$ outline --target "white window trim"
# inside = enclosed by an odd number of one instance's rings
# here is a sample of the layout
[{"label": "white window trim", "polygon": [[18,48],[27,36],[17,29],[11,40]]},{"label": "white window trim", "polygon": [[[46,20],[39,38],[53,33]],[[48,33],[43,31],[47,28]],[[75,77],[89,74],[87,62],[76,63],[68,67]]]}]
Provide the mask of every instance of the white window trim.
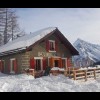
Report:
[{"label": "white window trim", "polygon": [[43,60],[42,62],[43,57],[34,57],[35,60],[38,59],[42,60],[41,61],[41,70],[43,70]]},{"label": "white window trim", "polygon": [[12,61],[16,59],[17,58],[11,58],[10,61],[10,73],[12,73],[12,74],[16,72],[14,71],[12,71]]},{"label": "white window trim", "polygon": [[65,63],[66,66],[65,67],[67,68],[67,58],[63,58],[61,59],[66,61],[65,62],[66,64]]},{"label": "white window trim", "polygon": [[34,57],[34,59],[43,59],[43,57]]},{"label": "white window trim", "polygon": [[49,52],[55,52],[57,51],[53,51],[49,50]]},{"label": "white window trim", "polygon": [[57,56],[53,56],[53,58],[62,58],[58,56]]},{"label": "white window trim", "polygon": [[55,40],[49,40],[49,42],[55,42]]},{"label": "white window trim", "polygon": [[17,58],[12,58],[9,60],[15,60]]}]

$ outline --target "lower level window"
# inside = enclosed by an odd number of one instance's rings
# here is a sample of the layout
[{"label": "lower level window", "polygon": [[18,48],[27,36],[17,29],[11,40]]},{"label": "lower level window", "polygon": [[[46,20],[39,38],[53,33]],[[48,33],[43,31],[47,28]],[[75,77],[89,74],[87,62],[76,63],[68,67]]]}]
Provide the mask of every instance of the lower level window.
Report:
[{"label": "lower level window", "polygon": [[36,66],[35,67],[36,71],[41,70],[41,60],[40,59],[36,59]]},{"label": "lower level window", "polygon": [[35,70],[37,71],[42,70],[42,69],[43,65],[42,67],[43,63],[42,61],[43,57],[34,57],[35,61]]},{"label": "lower level window", "polygon": [[11,59],[10,66],[11,64],[10,68],[11,66],[10,70],[10,73],[15,73],[14,68],[14,63],[15,59]]}]

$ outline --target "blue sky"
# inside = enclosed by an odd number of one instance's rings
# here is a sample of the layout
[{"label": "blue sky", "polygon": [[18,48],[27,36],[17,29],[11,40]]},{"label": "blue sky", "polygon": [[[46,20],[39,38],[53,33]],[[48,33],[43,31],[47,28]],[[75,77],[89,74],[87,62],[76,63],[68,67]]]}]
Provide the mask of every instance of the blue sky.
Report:
[{"label": "blue sky", "polygon": [[34,32],[40,29],[48,27],[58,27],[59,30],[65,35],[68,40],[72,43],[78,38],[80,38],[86,41],[96,44],[100,44],[100,8],[16,8],[17,14],[19,17],[19,24],[21,28],[25,30],[28,35],[30,32]]}]

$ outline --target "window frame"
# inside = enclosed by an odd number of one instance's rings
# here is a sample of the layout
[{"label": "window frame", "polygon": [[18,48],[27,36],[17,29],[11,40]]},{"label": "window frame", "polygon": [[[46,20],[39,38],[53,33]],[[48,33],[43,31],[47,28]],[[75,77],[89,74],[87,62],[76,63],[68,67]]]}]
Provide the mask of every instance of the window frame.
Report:
[{"label": "window frame", "polygon": [[[16,61],[16,58],[11,58],[10,61],[10,73],[14,74],[13,73],[15,74],[15,71],[12,70],[12,63],[15,59]],[[13,65],[13,67],[14,67],[14,66]]]},{"label": "window frame", "polygon": [[[40,66],[41,70],[37,70],[39,71],[43,70],[43,57],[34,57],[35,63],[36,63],[36,60],[40,60],[41,68]],[[36,65],[35,66],[35,71],[36,69]]]},{"label": "window frame", "polygon": [[[56,47],[55,40],[49,40],[49,52],[56,52],[55,49]],[[53,43],[54,49],[55,50],[50,50],[51,46],[50,48],[50,42]]]}]

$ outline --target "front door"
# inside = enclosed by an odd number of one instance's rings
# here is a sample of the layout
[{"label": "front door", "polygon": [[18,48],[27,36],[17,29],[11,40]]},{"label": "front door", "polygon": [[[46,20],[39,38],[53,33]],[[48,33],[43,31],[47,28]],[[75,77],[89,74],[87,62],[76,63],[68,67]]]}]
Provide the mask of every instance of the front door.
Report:
[{"label": "front door", "polygon": [[37,71],[41,70],[41,59],[36,59],[35,62],[35,70]]},{"label": "front door", "polygon": [[54,60],[54,67],[59,67],[59,60]]},{"label": "front door", "polygon": [[35,70],[38,71],[43,70],[43,57],[34,57],[35,65]]},{"label": "front door", "polygon": [[49,59],[49,66],[52,67],[60,67],[61,69],[62,65],[62,61],[60,57],[52,57],[50,58]]}]

